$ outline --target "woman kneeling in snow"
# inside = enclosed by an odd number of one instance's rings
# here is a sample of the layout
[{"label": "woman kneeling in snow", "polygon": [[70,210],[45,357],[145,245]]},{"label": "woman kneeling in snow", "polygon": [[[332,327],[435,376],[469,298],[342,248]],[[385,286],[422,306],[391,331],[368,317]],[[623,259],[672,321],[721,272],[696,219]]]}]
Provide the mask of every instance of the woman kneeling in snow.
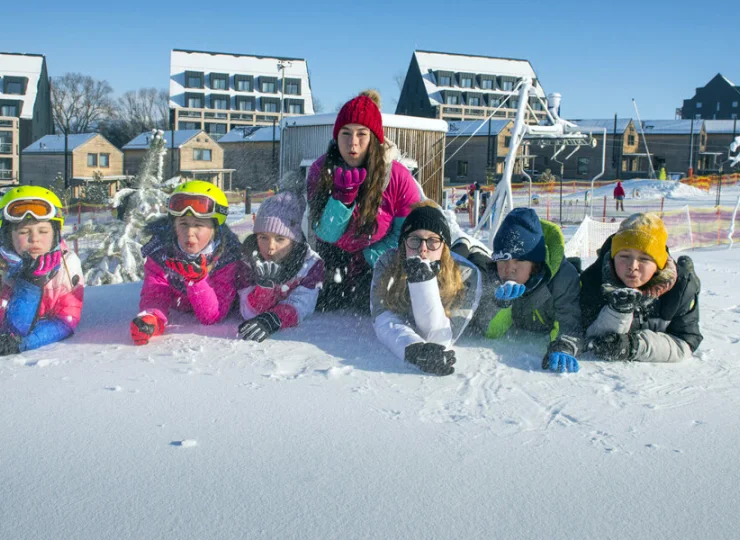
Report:
[{"label": "woman kneeling in snow", "polygon": [[455,354],[449,347],[457,340],[469,322],[479,302],[481,288],[480,273],[474,265],[450,251],[451,237],[449,227],[441,210],[429,201],[416,206],[406,218],[403,224],[398,248],[391,249],[381,256],[374,268],[371,291],[371,310],[375,332],[379,339],[399,358],[416,365],[423,371],[439,375],[448,375],[454,372]]}]

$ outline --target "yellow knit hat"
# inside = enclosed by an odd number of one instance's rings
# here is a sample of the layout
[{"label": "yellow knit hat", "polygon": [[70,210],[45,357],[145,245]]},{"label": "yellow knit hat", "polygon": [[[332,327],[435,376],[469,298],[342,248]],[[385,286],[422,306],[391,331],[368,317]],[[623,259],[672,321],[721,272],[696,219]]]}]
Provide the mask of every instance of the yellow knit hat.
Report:
[{"label": "yellow knit hat", "polygon": [[650,213],[632,214],[622,222],[617,232],[612,239],[611,250],[612,259],[620,251],[624,249],[637,249],[649,255],[656,263],[659,269],[664,269],[668,256],[666,244],[668,235],[664,223],[656,214]]}]

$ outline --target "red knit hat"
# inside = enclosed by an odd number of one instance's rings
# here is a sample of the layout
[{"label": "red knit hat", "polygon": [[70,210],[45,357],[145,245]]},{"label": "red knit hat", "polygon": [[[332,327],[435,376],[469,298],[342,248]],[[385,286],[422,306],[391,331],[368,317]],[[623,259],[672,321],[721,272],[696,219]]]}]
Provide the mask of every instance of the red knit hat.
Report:
[{"label": "red knit hat", "polygon": [[[335,123],[333,133],[334,140],[337,140],[339,132],[344,125],[351,124],[360,124],[368,128],[378,139],[381,144],[384,142],[384,134],[382,122],[382,117],[378,106],[374,100],[369,96],[363,93],[344,104],[337,117]],[[373,94],[377,97],[377,92]]]}]

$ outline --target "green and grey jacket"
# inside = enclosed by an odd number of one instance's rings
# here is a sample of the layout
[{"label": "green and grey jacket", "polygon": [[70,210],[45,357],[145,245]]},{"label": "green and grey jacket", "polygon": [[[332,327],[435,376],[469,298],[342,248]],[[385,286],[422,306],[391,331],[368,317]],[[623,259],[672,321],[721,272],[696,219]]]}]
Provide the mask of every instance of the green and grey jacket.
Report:
[{"label": "green and grey jacket", "polygon": [[409,345],[420,342],[431,342],[440,344],[448,348],[458,339],[470,322],[481,298],[481,276],[477,266],[452,252],[453,260],[459,265],[465,290],[462,302],[453,308],[449,318],[445,313],[439,294],[437,278],[425,282],[409,284],[410,307],[407,313],[396,313],[387,309],[383,301],[385,294],[380,289],[381,280],[399,249],[394,247],[381,255],[374,267],[370,298],[371,315],[377,338],[400,359],[405,359],[405,348]]},{"label": "green and grey jacket", "polygon": [[634,361],[651,362],[675,362],[683,360],[691,356],[703,339],[699,326],[699,304],[700,282],[694,270],[692,259],[686,256],[681,256],[675,264],[670,257],[667,266],[658,272],[643,288],[649,288],[659,282],[667,283],[669,288],[656,297],[645,295],[634,313],[621,314],[610,308],[604,295],[604,285],[611,287],[626,287],[615,275],[611,255],[611,236],[600,249],[598,260],[583,272],[581,301],[584,327],[588,338],[610,333],[630,333],[637,337]]},{"label": "green and grey jacket", "polygon": [[484,293],[471,327],[491,339],[497,339],[503,336],[512,328],[549,334],[550,342],[547,352],[563,352],[574,356],[578,354],[582,335],[580,302],[579,304],[580,283],[578,270],[565,258],[565,244],[562,232],[558,226],[545,220],[540,220],[545,239],[546,249],[546,257],[543,278],[522,296],[512,302],[498,302],[494,296],[495,291],[502,283],[496,271],[495,263],[489,262],[484,270]]}]

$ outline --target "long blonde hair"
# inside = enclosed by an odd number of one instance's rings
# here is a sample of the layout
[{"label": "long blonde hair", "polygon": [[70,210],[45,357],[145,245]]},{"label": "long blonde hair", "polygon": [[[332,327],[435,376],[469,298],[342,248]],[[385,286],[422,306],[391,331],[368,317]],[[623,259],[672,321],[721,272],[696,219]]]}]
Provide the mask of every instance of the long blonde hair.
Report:
[{"label": "long blonde hair", "polygon": [[[379,286],[381,301],[389,310],[395,313],[404,314],[408,312],[411,305],[404,262],[407,257],[403,240],[381,280]],[[437,277],[442,304],[448,317],[456,306],[461,303],[464,296],[464,284],[459,266],[453,259],[449,247],[443,243],[440,264],[440,271]]]},{"label": "long blonde hair", "polygon": [[[377,215],[381,203],[384,186],[387,173],[384,147],[371,131],[367,157],[364,166],[367,171],[367,177],[360,187],[356,201],[359,211],[359,215],[356,224],[357,235],[373,235],[377,228]],[[343,163],[341,155],[336,141],[331,140],[326,153],[326,158],[321,171],[314,198],[309,202],[311,223],[318,223],[331,194],[335,167]],[[370,90],[360,93],[371,98],[379,106],[379,95],[374,91]]]}]

